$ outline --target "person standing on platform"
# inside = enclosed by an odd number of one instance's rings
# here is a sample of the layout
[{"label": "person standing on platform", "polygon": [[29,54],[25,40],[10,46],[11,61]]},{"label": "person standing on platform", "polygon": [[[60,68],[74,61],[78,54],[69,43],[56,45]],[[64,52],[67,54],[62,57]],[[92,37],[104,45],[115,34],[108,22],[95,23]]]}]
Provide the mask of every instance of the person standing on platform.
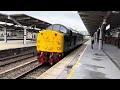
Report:
[{"label": "person standing on platform", "polygon": [[95,38],[91,37],[91,49],[93,49],[94,39]]}]

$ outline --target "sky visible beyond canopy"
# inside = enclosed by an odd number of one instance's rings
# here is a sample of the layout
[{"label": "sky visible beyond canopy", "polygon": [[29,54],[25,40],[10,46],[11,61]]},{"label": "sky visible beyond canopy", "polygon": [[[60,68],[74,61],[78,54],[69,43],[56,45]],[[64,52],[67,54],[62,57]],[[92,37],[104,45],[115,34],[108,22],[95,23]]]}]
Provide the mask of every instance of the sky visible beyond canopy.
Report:
[{"label": "sky visible beyond canopy", "polygon": [[78,31],[87,31],[87,30],[82,21],[77,11],[0,11],[0,13],[7,14],[25,14],[36,18],[47,22],[53,24],[62,24],[68,27],[70,27]]}]

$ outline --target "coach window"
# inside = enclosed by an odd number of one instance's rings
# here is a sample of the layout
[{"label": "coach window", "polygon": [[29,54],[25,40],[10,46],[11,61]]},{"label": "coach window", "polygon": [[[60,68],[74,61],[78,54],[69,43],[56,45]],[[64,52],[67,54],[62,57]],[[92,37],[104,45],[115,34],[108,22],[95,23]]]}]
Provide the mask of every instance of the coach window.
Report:
[{"label": "coach window", "polygon": [[46,28],[48,30],[52,30],[53,29],[53,25],[51,25]]},{"label": "coach window", "polygon": [[61,26],[60,28],[60,32],[65,33],[67,33],[67,29],[65,27]]},{"label": "coach window", "polygon": [[53,30],[59,31],[60,27],[60,25],[53,25]]}]

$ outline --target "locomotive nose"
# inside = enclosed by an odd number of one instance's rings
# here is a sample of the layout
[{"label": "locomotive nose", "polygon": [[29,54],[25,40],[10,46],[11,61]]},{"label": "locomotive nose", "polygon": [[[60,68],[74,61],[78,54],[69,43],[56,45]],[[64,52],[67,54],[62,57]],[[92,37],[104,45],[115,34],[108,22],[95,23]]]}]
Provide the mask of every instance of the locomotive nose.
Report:
[{"label": "locomotive nose", "polygon": [[37,42],[38,40],[37,45],[37,46],[40,51],[51,52],[59,52],[59,53],[63,52],[63,47],[64,43],[63,45],[64,41],[64,35],[56,31],[50,30],[44,30],[46,31],[42,31],[42,35],[40,32]]}]

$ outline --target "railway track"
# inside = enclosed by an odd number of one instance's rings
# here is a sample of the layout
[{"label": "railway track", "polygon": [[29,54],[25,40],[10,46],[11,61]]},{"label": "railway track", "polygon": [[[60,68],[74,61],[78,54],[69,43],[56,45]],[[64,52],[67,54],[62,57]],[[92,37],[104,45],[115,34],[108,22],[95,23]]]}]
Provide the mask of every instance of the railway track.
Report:
[{"label": "railway track", "polygon": [[37,57],[35,56],[33,51],[28,51],[30,52],[25,52],[21,54],[8,57],[4,58],[1,58],[0,61],[0,79],[35,79],[51,67],[50,65],[41,65],[37,59]]},{"label": "railway track", "polygon": [[39,66],[40,66],[40,64],[37,60],[37,57],[35,57],[35,51],[31,50],[32,51],[28,50],[30,51],[24,52],[24,53],[11,56],[6,57],[4,58],[0,58],[0,79],[15,79],[26,73],[35,68]]},{"label": "railway track", "polygon": [[28,51],[26,52],[25,52],[21,54],[14,55],[3,58],[0,58],[0,66],[6,65],[17,61],[23,60],[29,58],[36,56],[34,54],[36,53],[33,51]]},{"label": "railway track", "polygon": [[19,61],[6,65],[0,67],[0,79],[15,79],[21,76],[30,71],[39,66],[40,66],[40,64],[37,60],[37,58],[36,60],[34,56],[33,58],[26,59],[21,61]]},{"label": "railway track", "polygon": [[[46,71],[46,70],[50,68],[50,66],[41,66],[41,65],[37,59],[37,57],[35,55],[34,51],[28,51],[30,52],[25,52],[21,54],[11,56],[4,58],[0,58],[0,79],[31,79],[30,76],[28,78],[29,73],[31,76],[33,73],[34,77],[36,74],[37,76],[41,74]],[[34,79],[36,78],[31,78]]]},{"label": "railway track", "polygon": [[16,79],[35,79],[45,72],[46,71],[52,66],[49,65],[42,65],[34,69],[29,72],[18,78]]}]

